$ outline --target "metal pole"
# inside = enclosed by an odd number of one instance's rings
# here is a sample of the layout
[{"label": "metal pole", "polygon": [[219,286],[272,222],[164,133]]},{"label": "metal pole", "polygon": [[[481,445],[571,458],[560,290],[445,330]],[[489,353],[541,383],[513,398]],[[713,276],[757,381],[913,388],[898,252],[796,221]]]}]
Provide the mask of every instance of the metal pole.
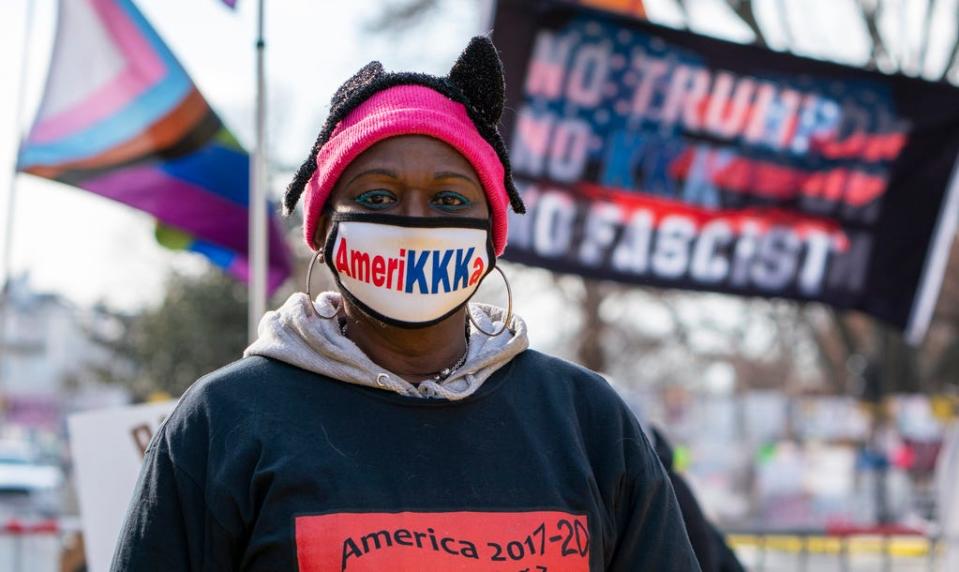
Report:
[{"label": "metal pole", "polygon": [[892,566],[890,539],[889,535],[884,533],[882,536],[881,546],[882,556],[882,572],[891,572]]},{"label": "metal pole", "polygon": [[890,338],[893,334],[884,326],[879,324],[879,357],[876,357],[876,371],[874,371],[876,387],[875,394],[876,399],[874,425],[871,437],[871,445],[878,456],[883,456],[876,471],[875,492],[878,524],[884,526],[893,521],[888,498],[888,487],[889,463],[881,449],[881,437],[888,421],[885,400],[887,393],[893,386],[895,372],[893,350]]},{"label": "metal pole", "polygon": [[799,536],[801,544],[799,554],[799,568],[800,572],[808,572],[809,548],[809,535],[805,534],[800,534]]},{"label": "metal pole", "polygon": [[840,572],[849,572],[849,555],[848,536],[844,535],[839,536],[840,546]]},{"label": "metal pole", "polygon": [[14,564],[14,568],[15,572],[22,572],[22,534],[14,533],[14,552],[13,556]]},{"label": "metal pole", "polygon": [[266,309],[268,252],[267,247],[267,202],[266,198],[267,176],[266,143],[266,100],[265,77],[264,0],[258,0],[256,55],[256,97],[255,126],[256,142],[251,164],[250,181],[249,255],[250,269],[248,315],[248,335],[251,342],[256,338],[257,326]]},{"label": "metal pole", "polygon": [[[13,229],[15,220],[14,213],[16,206],[16,199],[18,178],[16,168],[14,167],[7,192],[6,203],[6,214],[4,222],[3,253],[3,260],[0,277],[0,395],[4,394],[7,380],[2,377],[3,367],[3,360],[6,356],[7,331],[8,285],[11,270],[12,246],[14,234]],[[18,139],[17,150],[18,154],[26,135],[22,119],[26,96],[26,82],[28,75],[30,39],[34,14],[34,0],[27,0],[24,29],[24,38],[19,77],[18,92],[15,113],[15,123]]]}]

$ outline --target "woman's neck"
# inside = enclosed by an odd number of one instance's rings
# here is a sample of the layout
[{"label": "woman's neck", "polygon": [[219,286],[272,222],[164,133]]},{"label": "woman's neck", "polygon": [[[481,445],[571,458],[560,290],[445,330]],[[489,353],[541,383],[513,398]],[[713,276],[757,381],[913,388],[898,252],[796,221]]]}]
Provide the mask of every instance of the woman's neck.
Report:
[{"label": "woman's neck", "polygon": [[412,329],[387,325],[368,316],[359,309],[352,306],[344,299],[346,318],[346,335],[375,363],[400,376],[410,383],[417,383],[429,378],[456,363],[465,353],[467,348],[466,333],[466,310],[459,312],[434,325],[422,328]]}]

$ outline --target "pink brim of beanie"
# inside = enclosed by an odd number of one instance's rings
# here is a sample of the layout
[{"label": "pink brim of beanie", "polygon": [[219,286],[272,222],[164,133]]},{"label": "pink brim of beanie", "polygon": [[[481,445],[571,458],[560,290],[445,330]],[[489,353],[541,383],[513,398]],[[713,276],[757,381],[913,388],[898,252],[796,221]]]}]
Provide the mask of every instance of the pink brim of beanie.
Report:
[{"label": "pink brim of beanie", "polygon": [[497,256],[501,255],[507,243],[508,213],[509,198],[504,183],[504,168],[495,150],[479,133],[463,105],[430,88],[416,85],[401,85],[378,92],[362,103],[337,125],[327,142],[321,148],[316,157],[317,168],[306,189],[304,233],[307,244],[315,251],[318,247],[312,243],[323,208],[339,178],[350,163],[374,144],[390,137],[406,135],[425,135],[441,140],[455,149],[471,163],[485,192],[490,210],[492,243]]}]

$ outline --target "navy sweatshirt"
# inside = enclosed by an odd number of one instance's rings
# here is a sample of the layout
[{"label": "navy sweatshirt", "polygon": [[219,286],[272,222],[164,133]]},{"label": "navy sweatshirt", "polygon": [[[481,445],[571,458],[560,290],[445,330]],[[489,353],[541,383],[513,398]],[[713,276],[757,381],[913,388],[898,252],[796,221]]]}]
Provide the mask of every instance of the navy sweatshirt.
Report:
[{"label": "navy sweatshirt", "polygon": [[499,370],[473,395],[461,401],[419,399],[340,382],[268,358],[248,357],[206,376],[191,387],[151,442],[113,561],[113,571],[394,571],[499,570],[515,572],[640,571],[699,571],[669,479],[630,411],[600,376],[566,362],[527,349]]}]

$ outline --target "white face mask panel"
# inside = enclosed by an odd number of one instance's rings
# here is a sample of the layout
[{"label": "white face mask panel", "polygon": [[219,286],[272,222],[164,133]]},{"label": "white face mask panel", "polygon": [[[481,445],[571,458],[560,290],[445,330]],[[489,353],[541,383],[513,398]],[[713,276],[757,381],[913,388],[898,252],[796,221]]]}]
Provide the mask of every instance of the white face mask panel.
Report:
[{"label": "white face mask panel", "polygon": [[369,315],[388,324],[412,328],[432,325],[451,315],[463,306],[475,292],[495,260],[488,230],[489,221],[482,219],[450,217],[420,218],[368,213],[338,213],[333,215],[333,227],[325,245],[325,259],[334,274],[344,296]]}]

